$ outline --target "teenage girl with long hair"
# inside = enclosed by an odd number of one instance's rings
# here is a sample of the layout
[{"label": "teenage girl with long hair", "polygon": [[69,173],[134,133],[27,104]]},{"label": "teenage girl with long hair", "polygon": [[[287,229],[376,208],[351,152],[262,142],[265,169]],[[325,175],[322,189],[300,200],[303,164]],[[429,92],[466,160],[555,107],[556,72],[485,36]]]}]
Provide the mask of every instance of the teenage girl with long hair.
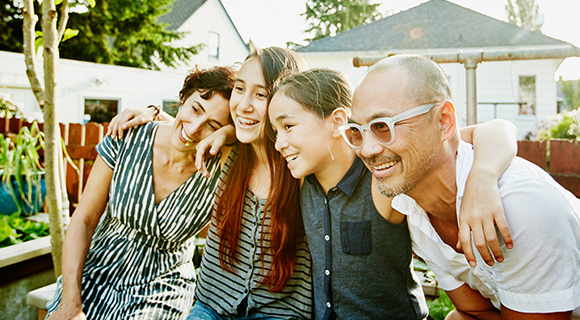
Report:
[{"label": "teenage girl with long hair", "polygon": [[[220,178],[216,201],[210,223],[195,294],[196,302],[188,319],[224,319],[229,318],[310,319],[312,310],[311,273],[311,260],[304,232],[299,202],[299,181],[293,178],[285,166],[285,161],[275,149],[272,140],[265,138],[265,127],[269,94],[276,80],[284,73],[302,71],[305,67],[304,59],[296,53],[290,50],[274,47],[254,50],[245,60],[237,75],[230,101],[230,113],[234,123],[236,142],[230,152],[222,148],[222,157],[227,157],[224,172]],[[151,120],[147,115],[151,110],[126,110],[112,125],[122,129]],[[200,170],[205,170],[198,150],[198,161]],[[234,132],[225,128],[219,132]]]}]

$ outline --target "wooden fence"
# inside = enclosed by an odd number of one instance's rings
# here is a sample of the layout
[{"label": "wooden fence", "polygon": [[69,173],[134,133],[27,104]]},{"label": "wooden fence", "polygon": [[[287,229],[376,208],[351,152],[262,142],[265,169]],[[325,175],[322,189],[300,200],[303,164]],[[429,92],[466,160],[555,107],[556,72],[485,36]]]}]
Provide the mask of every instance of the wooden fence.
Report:
[{"label": "wooden fence", "polygon": [[539,166],[549,172],[553,178],[565,188],[572,192],[575,196],[580,198],[580,145],[574,141],[555,139],[540,142],[534,141],[518,141],[518,156],[528,160]]},{"label": "wooden fence", "polygon": [[[518,141],[518,155],[534,163],[547,171],[564,187],[580,198],[580,147],[573,142],[565,140],[552,140],[548,142]],[[87,123],[86,125],[78,124],[60,124],[61,135],[64,139],[69,155],[80,170],[79,175],[69,164],[66,169],[67,185],[67,190],[71,204],[71,214],[82,195],[82,189],[86,182],[97,154],[95,147],[102,139],[107,129],[108,124]],[[24,126],[28,126],[32,124],[14,118],[7,120],[0,117],[0,133],[16,133]],[[40,124],[40,130],[44,127]]]},{"label": "wooden fence", "polygon": [[[82,190],[89,176],[93,163],[97,156],[95,147],[102,139],[108,128],[108,124],[88,123],[85,125],[73,123],[69,124],[64,124],[60,123],[60,129],[61,137],[63,137],[69,155],[79,170],[78,174],[71,165],[67,163],[66,170],[66,179],[67,191],[69,198],[71,211],[71,215],[76,207],[82,194]],[[23,126],[30,127],[30,123],[14,118],[8,120],[4,118],[0,118],[0,133],[5,134],[17,134]],[[40,130],[43,130],[43,124],[39,123]]]}]

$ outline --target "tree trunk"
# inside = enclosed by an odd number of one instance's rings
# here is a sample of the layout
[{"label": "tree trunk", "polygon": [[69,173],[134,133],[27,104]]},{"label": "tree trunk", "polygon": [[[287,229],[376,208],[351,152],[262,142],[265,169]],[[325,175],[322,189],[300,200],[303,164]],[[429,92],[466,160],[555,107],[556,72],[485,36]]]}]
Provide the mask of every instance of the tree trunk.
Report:
[{"label": "tree trunk", "polygon": [[61,273],[61,261],[62,247],[64,236],[64,231],[62,223],[62,202],[60,190],[59,160],[60,142],[60,132],[58,124],[56,110],[57,74],[57,65],[59,56],[57,39],[59,37],[56,26],[57,18],[57,13],[54,0],[44,0],[42,5],[43,15],[42,22],[43,38],[44,78],[45,86],[43,98],[44,98],[44,117],[46,182],[47,194],[47,200],[49,212],[49,221],[51,237],[52,253],[55,275],[58,277]]},{"label": "tree trunk", "polygon": [[36,54],[35,49],[35,27],[38,19],[34,12],[34,0],[24,0],[23,15],[23,49],[26,67],[26,73],[30,83],[33,92],[39,103],[41,109],[43,109],[44,103],[42,86],[38,79],[35,64],[35,58]]}]

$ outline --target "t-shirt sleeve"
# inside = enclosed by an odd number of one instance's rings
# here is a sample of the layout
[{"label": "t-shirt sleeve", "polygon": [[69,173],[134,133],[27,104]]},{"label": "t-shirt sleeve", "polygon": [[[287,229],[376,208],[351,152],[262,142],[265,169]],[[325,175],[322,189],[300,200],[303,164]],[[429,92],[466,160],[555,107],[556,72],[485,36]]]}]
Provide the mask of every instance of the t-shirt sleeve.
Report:
[{"label": "t-shirt sleeve", "polygon": [[100,143],[96,146],[96,150],[99,155],[103,160],[111,169],[115,168],[117,161],[118,154],[123,140],[117,139],[112,139],[110,135],[106,135]]}]

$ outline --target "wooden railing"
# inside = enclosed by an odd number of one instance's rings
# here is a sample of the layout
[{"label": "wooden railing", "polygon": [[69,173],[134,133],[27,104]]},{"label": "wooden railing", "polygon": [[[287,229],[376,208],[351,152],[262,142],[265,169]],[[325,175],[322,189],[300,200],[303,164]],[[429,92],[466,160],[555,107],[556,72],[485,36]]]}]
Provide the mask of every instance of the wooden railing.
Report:
[{"label": "wooden railing", "polygon": [[[576,143],[565,140],[552,140],[548,142],[524,141],[518,141],[518,156],[528,160],[534,163],[550,173],[554,179],[580,199],[580,147]],[[107,129],[108,123],[102,125],[97,123],[87,123],[86,125],[78,124],[60,124],[61,134],[65,141],[69,155],[81,172],[77,173],[71,166],[67,165],[66,174],[67,190],[71,204],[71,214],[82,195],[82,190],[86,182],[97,154],[95,147],[102,139]],[[16,133],[24,126],[32,125],[20,119],[8,119],[0,118],[0,133]],[[39,126],[42,131],[43,127],[41,123]]]}]

